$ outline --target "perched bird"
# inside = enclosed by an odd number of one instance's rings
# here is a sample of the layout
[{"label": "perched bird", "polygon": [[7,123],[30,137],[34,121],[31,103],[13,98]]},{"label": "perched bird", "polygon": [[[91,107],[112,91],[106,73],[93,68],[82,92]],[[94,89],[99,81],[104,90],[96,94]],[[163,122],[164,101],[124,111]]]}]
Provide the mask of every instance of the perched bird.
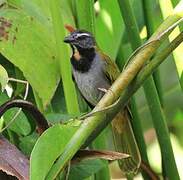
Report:
[{"label": "perched bird", "polygon": [[[94,36],[90,33],[84,30],[72,30],[69,36],[65,37],[64,42],[69,43],[72,49],[72,53],[71,60],[73,77],[82,95],[89,104],[89,105],[94,107],[96,105],[118,76],[120,72],[116,64],[106,55],[98,48]],[[127,110],[121,110],[112,121],[112,126],[115,146],[116,150],[120,152],[129,154],[131,158],[124,159],[119,161],[119,165],[123,172],[127,174],[134,173],[138,170],[141,161],[138,148],[133,133],[130,122],[129,117]]]}]

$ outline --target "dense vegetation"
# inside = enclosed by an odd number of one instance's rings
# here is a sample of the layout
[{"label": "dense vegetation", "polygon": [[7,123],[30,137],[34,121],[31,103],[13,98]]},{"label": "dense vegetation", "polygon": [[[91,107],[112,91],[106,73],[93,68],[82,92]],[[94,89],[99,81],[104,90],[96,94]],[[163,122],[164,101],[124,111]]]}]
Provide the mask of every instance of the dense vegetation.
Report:
[{"label": "dense vegetation", "polygon": [[[125,172],[121,172],[116,160],[122,160],[128,156],[122,152],[116,154],[113,142],[110,123],[117,112],[129,102],[132,116],[131,122],[142,160],[137,174],[129,174],[125,175],[128,179],[132,179],[136,176],[140,176],[144,179],[156,179],[160,178],[177,179],[183,178],[182,168],[183,158],[183,92],[183,62],[182,57],[183,47],[181,43],[183,39],[182,25],[183,15],[183,0],[113,0],[109,1],[101,0],[0,0],[0,83],[2,91],[0,93],[0,129],[1,133],[0,140],[0,179],[8,178],[8,174],[23,179],[41,180],[46,179],[94,179],[105,180],[116,177],[120,178],[124,177]],[[88,106],[73,83],[70,61],[71,48],[62,41],[68,33],[64,25],[70,25],[76,28],[90,31],[96,38],[97,43],[101,50],[110,56],[117,64],[121,71],[120,76],[93,111]],[[86,151],[85,147],[89,147]]]}]

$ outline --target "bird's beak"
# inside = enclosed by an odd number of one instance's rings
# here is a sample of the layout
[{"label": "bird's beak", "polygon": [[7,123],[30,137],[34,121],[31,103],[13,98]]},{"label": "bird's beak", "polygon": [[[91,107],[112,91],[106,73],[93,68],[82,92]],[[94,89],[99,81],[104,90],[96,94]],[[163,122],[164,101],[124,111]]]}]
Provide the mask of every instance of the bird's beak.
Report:
[{"label": "bird's beak", "polygon": [[67,43],[71,43],[75,40],[74,39],[73,37],[69,35],[70,36],[66,36],[64,39],[64,42]]}]

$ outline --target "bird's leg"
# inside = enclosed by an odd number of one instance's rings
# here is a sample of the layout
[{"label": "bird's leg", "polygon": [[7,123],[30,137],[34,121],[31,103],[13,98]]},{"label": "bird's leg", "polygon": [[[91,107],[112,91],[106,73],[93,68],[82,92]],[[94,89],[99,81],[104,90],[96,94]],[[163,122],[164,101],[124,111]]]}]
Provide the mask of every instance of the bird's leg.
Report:
[{"label": "bird's leg", "polygon": [[114,99],[117,99],[114,92],[109,88],[110,89],[101,88],[99,88],[97,89],[105,93],[108,91],[111,92],[112,96],[114,96]]}]

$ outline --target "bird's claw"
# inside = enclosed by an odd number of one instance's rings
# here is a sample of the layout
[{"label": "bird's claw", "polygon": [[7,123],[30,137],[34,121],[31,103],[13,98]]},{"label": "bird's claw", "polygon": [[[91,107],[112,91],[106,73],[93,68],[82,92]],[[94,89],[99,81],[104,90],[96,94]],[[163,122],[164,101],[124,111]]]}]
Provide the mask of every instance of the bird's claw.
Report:
[{"label": "bird's claw", "polygon": [[108,90],[104,88],[99,88],[97,89],[103,92],[106,93]]}]

